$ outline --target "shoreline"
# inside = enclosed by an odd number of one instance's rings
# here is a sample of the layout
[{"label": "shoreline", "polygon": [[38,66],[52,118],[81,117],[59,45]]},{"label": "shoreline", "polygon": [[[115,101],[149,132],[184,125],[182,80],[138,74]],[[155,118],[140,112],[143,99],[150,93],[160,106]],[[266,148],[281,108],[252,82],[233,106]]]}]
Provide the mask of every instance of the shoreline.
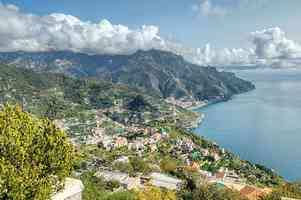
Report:
[{"label": "shoreline", "polygon": [[228,101],[230,99],[222,99],[224,100],[212,101],[208,101],[204,102],[200,105],[190,106],[192,107],[186,108],[186,109],[199,115],[199,117],[194,121],[196,122],[193,122],[191,127],[189,128],[192,130],[199,127],[200,125],[201,127],[201,125],[204,120],[206,116],[203,112],[199,111],[202,109],[215,104]]},{"label": "shoreline", "polygon": [[194,112],[197,114],[198,114],[198,115],[197,119],[193,122],[191,124],[188,128],[190,130],[192,130],[200,126],[205,118],[205,114],[203,113],[202,113],[195,111],[191,111]]},{"label": "shoreline", "polygon": [[192,131],[200,126],[206,117],[205,114],[200,110],[207,107],[213,105],[220,103],[226,102],[232,100],[234,96],[249,92],[255,89],[257,88],[255,88],[250,90],[249,90],[235,94],[229,97],[221,96],[218,98],[213,99],[215,100],[194,101],[193,104],[195,105],[184,108],[182,108],[195,113],[199,116],[191,123],[192,124],[188,127],[185,127]]},{"label": "shoreline", "polygon": [[201,103],[200,103],[197,105],[191,106],[185,109],[192,111],[196,111],[194,110],[200,109],[206,107],[211,104],[209,101],[205,101]]}]

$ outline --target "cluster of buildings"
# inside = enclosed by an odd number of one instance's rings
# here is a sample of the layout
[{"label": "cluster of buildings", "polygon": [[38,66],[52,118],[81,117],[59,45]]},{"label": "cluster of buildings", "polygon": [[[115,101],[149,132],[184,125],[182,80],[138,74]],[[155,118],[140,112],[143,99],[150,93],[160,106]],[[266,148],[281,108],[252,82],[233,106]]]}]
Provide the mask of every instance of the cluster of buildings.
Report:
[{"label": "cluster of buildings", "polygon": [[[170,190],[180,190],[185,183],[183,180],[173,177],[163,173],[154,172],[146,176],[141,174],[134,177],[132,177],[128,174],[117,171],[112,171],[105,169],[103,169],[98,171],[95,175],[103,178],[107,181],[115,181],[119,182],[123,189],[140,189],[146,186],[153,186],[163,188]],[[200,176],[200,184],[215,184],[220,187],[227,188],[238,191],[240,194],[250,200],[257,200],[261,197],[270,194],[273,190],[269,188],[260,188],[246,184],[244,179],[241,179],[234,171],[226,169],[220,169],[216,174],[198,169]],[[121,157],[117,162],[128,162],[126,157]]]},{"label": "cluster of buildings", "polygon": [[[258,188],[254,186],[247,185],[244,180],[239,177],[235,172],[230,170],[221,168],[217,173],[201,170],[204,158],[210,158],[206,163],[213,163],[222,159],[225,152],[219,148],[203,148],[199,145],[194,143],[192,139],[188,137],[173,138],[163,129],[152,128],[145,125],[129,124],[126,126],[121,124],[115,127],[113,127],[114,133],[108,133],[105,126],[102,126],[106,118],[102,113],[97,113],[96,126],[91,128],[91,132],[84,142],[88,144],[100,145],[104,148],[109,151],[113,149],[126,148],[141,154],[146,150],[153,152],[158,150],[158,143],[169,138],[169,143],[171,144],[170,153],[176,157],[180,158],[185,161],[186,165],[194,169],[194,171],[199,172],[200,177],[200,181],[225,187],[238,191],[244,196],[251,200],[255,200],[262,196],[270,193],[272,189],[266,188]],[[135,177],[131,177],[129,174],[116,171],[112,171],[105,169],[97,171],[96,176],[101,177],[108,181],[118,181],[124,189],[137,189],[142,188],[148,185],[169,189],[176,190],[180,189],[183,184],[183,180],[168,176],[166,174],[154,172],[146,176],[139,175]],[[175,106],[179,106],[185,108],[191,107],[196,105],[196,102],[178,100],[171,98],[166,100]],[[57,122],[57,126],[65,130],[67,122],[61,122]],[[127,162],[129,161],[127,157],[121,157],[115,161],[118,162]],[[111,112],[121,112],[115,108]],[[174,108],[174,116],[176,116],[176,112]],[[102,115],[104,117],[98,117]],[[77,120],[75,123],[79,123]]]},{"label": "cluster of buildings", "polygon": [[188,109],[195,107],[195,108],[200,107],[207,105],[207,102],[205,101],[197,101],[193,100],[192,96],[191,98],[185,98],[177,99],[173,97],[168,97],[165,101],[170,104],[181,107],[181,108]]},{"label": "cluster of buildings", "polygon": [[133,126],[135,125],[119,128],[115,128],[115,134],[110,134],[106,132],[105,128],[102,128],[101,123],[98,121],[97,125],[91,130],[91,134],[86,138],[86,144],[95,144],[100,145],[107,150],[117,149],[120,148],[125,147],[138,153],[142,153],[144,150],[149,149],[153,152],[157,150],[157,143],[164,139],[168,138],[167,132],[163,129],[159,130],[155,128],[138,126]]},{"label": "cluster of buildings", "polygon": [[182,158],[188,166],[197,165],[198,165],[196,161],[200,160],[204,160],[204,158],[209,157],[211,158],[211,161],[205,161],[208,163],[219,161],[222,157],[225,152],[224,150],[220,151],[219,148],[212,148],[210,149],[206,148],[202,148],[198,145],[197,145],[189,138],[178,138],[172,141],[174,142],[171,154],[178,157]]}]

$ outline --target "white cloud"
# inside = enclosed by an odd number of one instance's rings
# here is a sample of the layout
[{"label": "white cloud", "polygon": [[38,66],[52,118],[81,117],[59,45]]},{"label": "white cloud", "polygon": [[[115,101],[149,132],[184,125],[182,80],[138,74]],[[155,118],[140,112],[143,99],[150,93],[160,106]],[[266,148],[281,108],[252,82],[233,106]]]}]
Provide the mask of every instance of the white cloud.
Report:
[{"label": "white cloud", "polygon": [[253,50],[251,49],[245,49],[237,48],[239,49],[234,48],[230,49],[229,48],[219,49],[215,49],[210,47],[210,44],[208,44],[202,49],[197,49],[197,54],[193,57],[195,58],[194,62],[198,64],[202,64],[218,66],[223,65],[240,65],[249,64],[254,62]]},{"label": "white cloud", "polygon": [[0,51],[36,51],[59,50],[68,50],[85,53],[94,54],[129,54],[133,53],[139,49],[144,50],[148,50],[153,48],[157,49],[170,51],[183,56],[187,60],[196,64],[217,66],[222,65],[235,65],[256,64],[280,66],[295,66],[301,64],[301,45],[293,40],[288,39],[283,31],[279,28],[272,28],[251,33],[251,41],[255,48],[248,49],[234,48],[214,49],[208,43],[205,47],[199,48],[192,48],[186,47],[177,42],[173,42],[162,37],[159,32],[159,28],[155,26],[143,26],[137,30],[133,30],[123,25],[113,25],[107,20],[103,20],[98,23],[93,23],[89,21],[83,21],[76,17],[59,13],[41,16],[23,13],[20,9],[13,5],[4,5],[0,4]]},{"label": "white cloud", "polygon": [[229,11],[224,7],[218,5],[214,5],[212,1],[210,0],[201,0],[197,3],[199,4],[195,4],[192,6],[192,10],[199,13],[204,16],[222,16],[226,15]]},{"label": "white cloud", "polygon": [[292,59],[301,58],[301,45],[293,40],[289,40],[286,36],[284,32],[278,27],[267,29],[260,31],[258,31],[251,33],[252,41],[255,46],[255,51],[258,58],[271,59]]},{"label": "white cloud", "polygon": [[278,27],[274,27],[276,28],[271,28],[253,32],[250,35],[252,47],[248,49],[236,48],[231,49],[227,48],[221,49],[214,49],[208,44],[203,48],[192,49],[181,47],[177,47],[177,50],[172,50],[182,55],[188,60],[194,63],[202,65],[224,66],[231,65],[259,65],[277,67],[294,67],[301,66],[301,44],[293,40],[288,39],[284,31],[283,31]]},{"label": "white cloud", "polygon": [[82,21],[76,17],[68,15],[57,13],[45,16],[38,16],[30,14],[26,14],[19,11],[18,7],[11,5],[0,5],[0,51],[14,51],[18,50],[29,51],[40,51],[52,49],[59,50],[70,50],[91,53],[98,53],[125,54],[132,53],[138,49],[160,48],[164,43],[158,34],[159,30],[158,27],[152,26],[143,26],[138,30],[131,30],[127,27],[122,25],[112,25],[108,20],[103,20],[98,23],[92,23],[88,21]]},{"label": "white cloud", "polygon": [[59,13],[56,13],[45,16],[39,16],[23,13],[16,7],[12,5],[0,5],[0,51],[36,51],[59,50],[69,50],[86,53],[95,54],[129,54],[134,52],[139,49],[146,50],[154,48],[173,52],[183,56],[190,61],[199,64],[213,64],[216,60],[218,63],[227,62],[241,62],[246,56],[244,50],[232,50],[226,49],[218,53],[208,45],[203,49],[186,48],[180,44],[164,39],[159,35],[159,28],[155,26],[143,26],[138,30],[132,30],[125,26],[121,25],[113,25],[107,20],[103,20],[98,23],[94,23],[87,21],[82,21],[76,17]]}]

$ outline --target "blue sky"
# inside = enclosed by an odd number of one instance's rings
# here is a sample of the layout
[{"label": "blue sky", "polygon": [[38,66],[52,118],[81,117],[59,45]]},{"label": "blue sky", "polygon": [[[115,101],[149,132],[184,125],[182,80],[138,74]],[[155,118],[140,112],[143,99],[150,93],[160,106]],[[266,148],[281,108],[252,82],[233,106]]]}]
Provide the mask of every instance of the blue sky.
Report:
[{"label": "blue sky", "polygon": [[300,40],[301,30],[300,26],[301,16],[301,0],[211,0],[211,7],[218,7],[227,10],[227,14],[224,15],[214,14],[206,16],[202,14],[200,10],[196,10],[192,9],[193,6],[201,4],[202,0],[84,0],[6,0],[2,3],[8,3],[16,5],[23,11],[40,15],[44,15],[55,12],[59,12],[76,16],[83,20],[88,20],[96,22],[102,19],[107,19],[114,24],[122,24],[133,28],[137,28],[144,24],[158,26],[162,35],[169,37],[175,38],[185,44],[193,47],[202,46],[209,42],[216,47],[244,47],[250,45],[247,39],[250,32],[276,26],[282,28],[293,40]]}]

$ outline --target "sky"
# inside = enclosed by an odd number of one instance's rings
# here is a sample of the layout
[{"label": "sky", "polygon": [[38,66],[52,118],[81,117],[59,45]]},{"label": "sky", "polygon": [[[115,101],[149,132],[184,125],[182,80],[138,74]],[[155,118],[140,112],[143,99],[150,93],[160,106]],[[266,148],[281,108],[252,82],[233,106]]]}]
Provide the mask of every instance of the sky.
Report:
[{"label": "sky", "polygon": [[11,51],[15,50],[36,51],[51,49],[62,50],[71,50],[94,54],[128,54],[140,49],[146,50],[152,48],[172,51],[183,56],[189,61],[203,65],[232,65],[236,64],[241,65],[257,64],[281,66],[295,66],[301,64],[301,28],[300,24],[301,18],[301,0],[151,0],[57,0],[0,0],[0,51]]}]

